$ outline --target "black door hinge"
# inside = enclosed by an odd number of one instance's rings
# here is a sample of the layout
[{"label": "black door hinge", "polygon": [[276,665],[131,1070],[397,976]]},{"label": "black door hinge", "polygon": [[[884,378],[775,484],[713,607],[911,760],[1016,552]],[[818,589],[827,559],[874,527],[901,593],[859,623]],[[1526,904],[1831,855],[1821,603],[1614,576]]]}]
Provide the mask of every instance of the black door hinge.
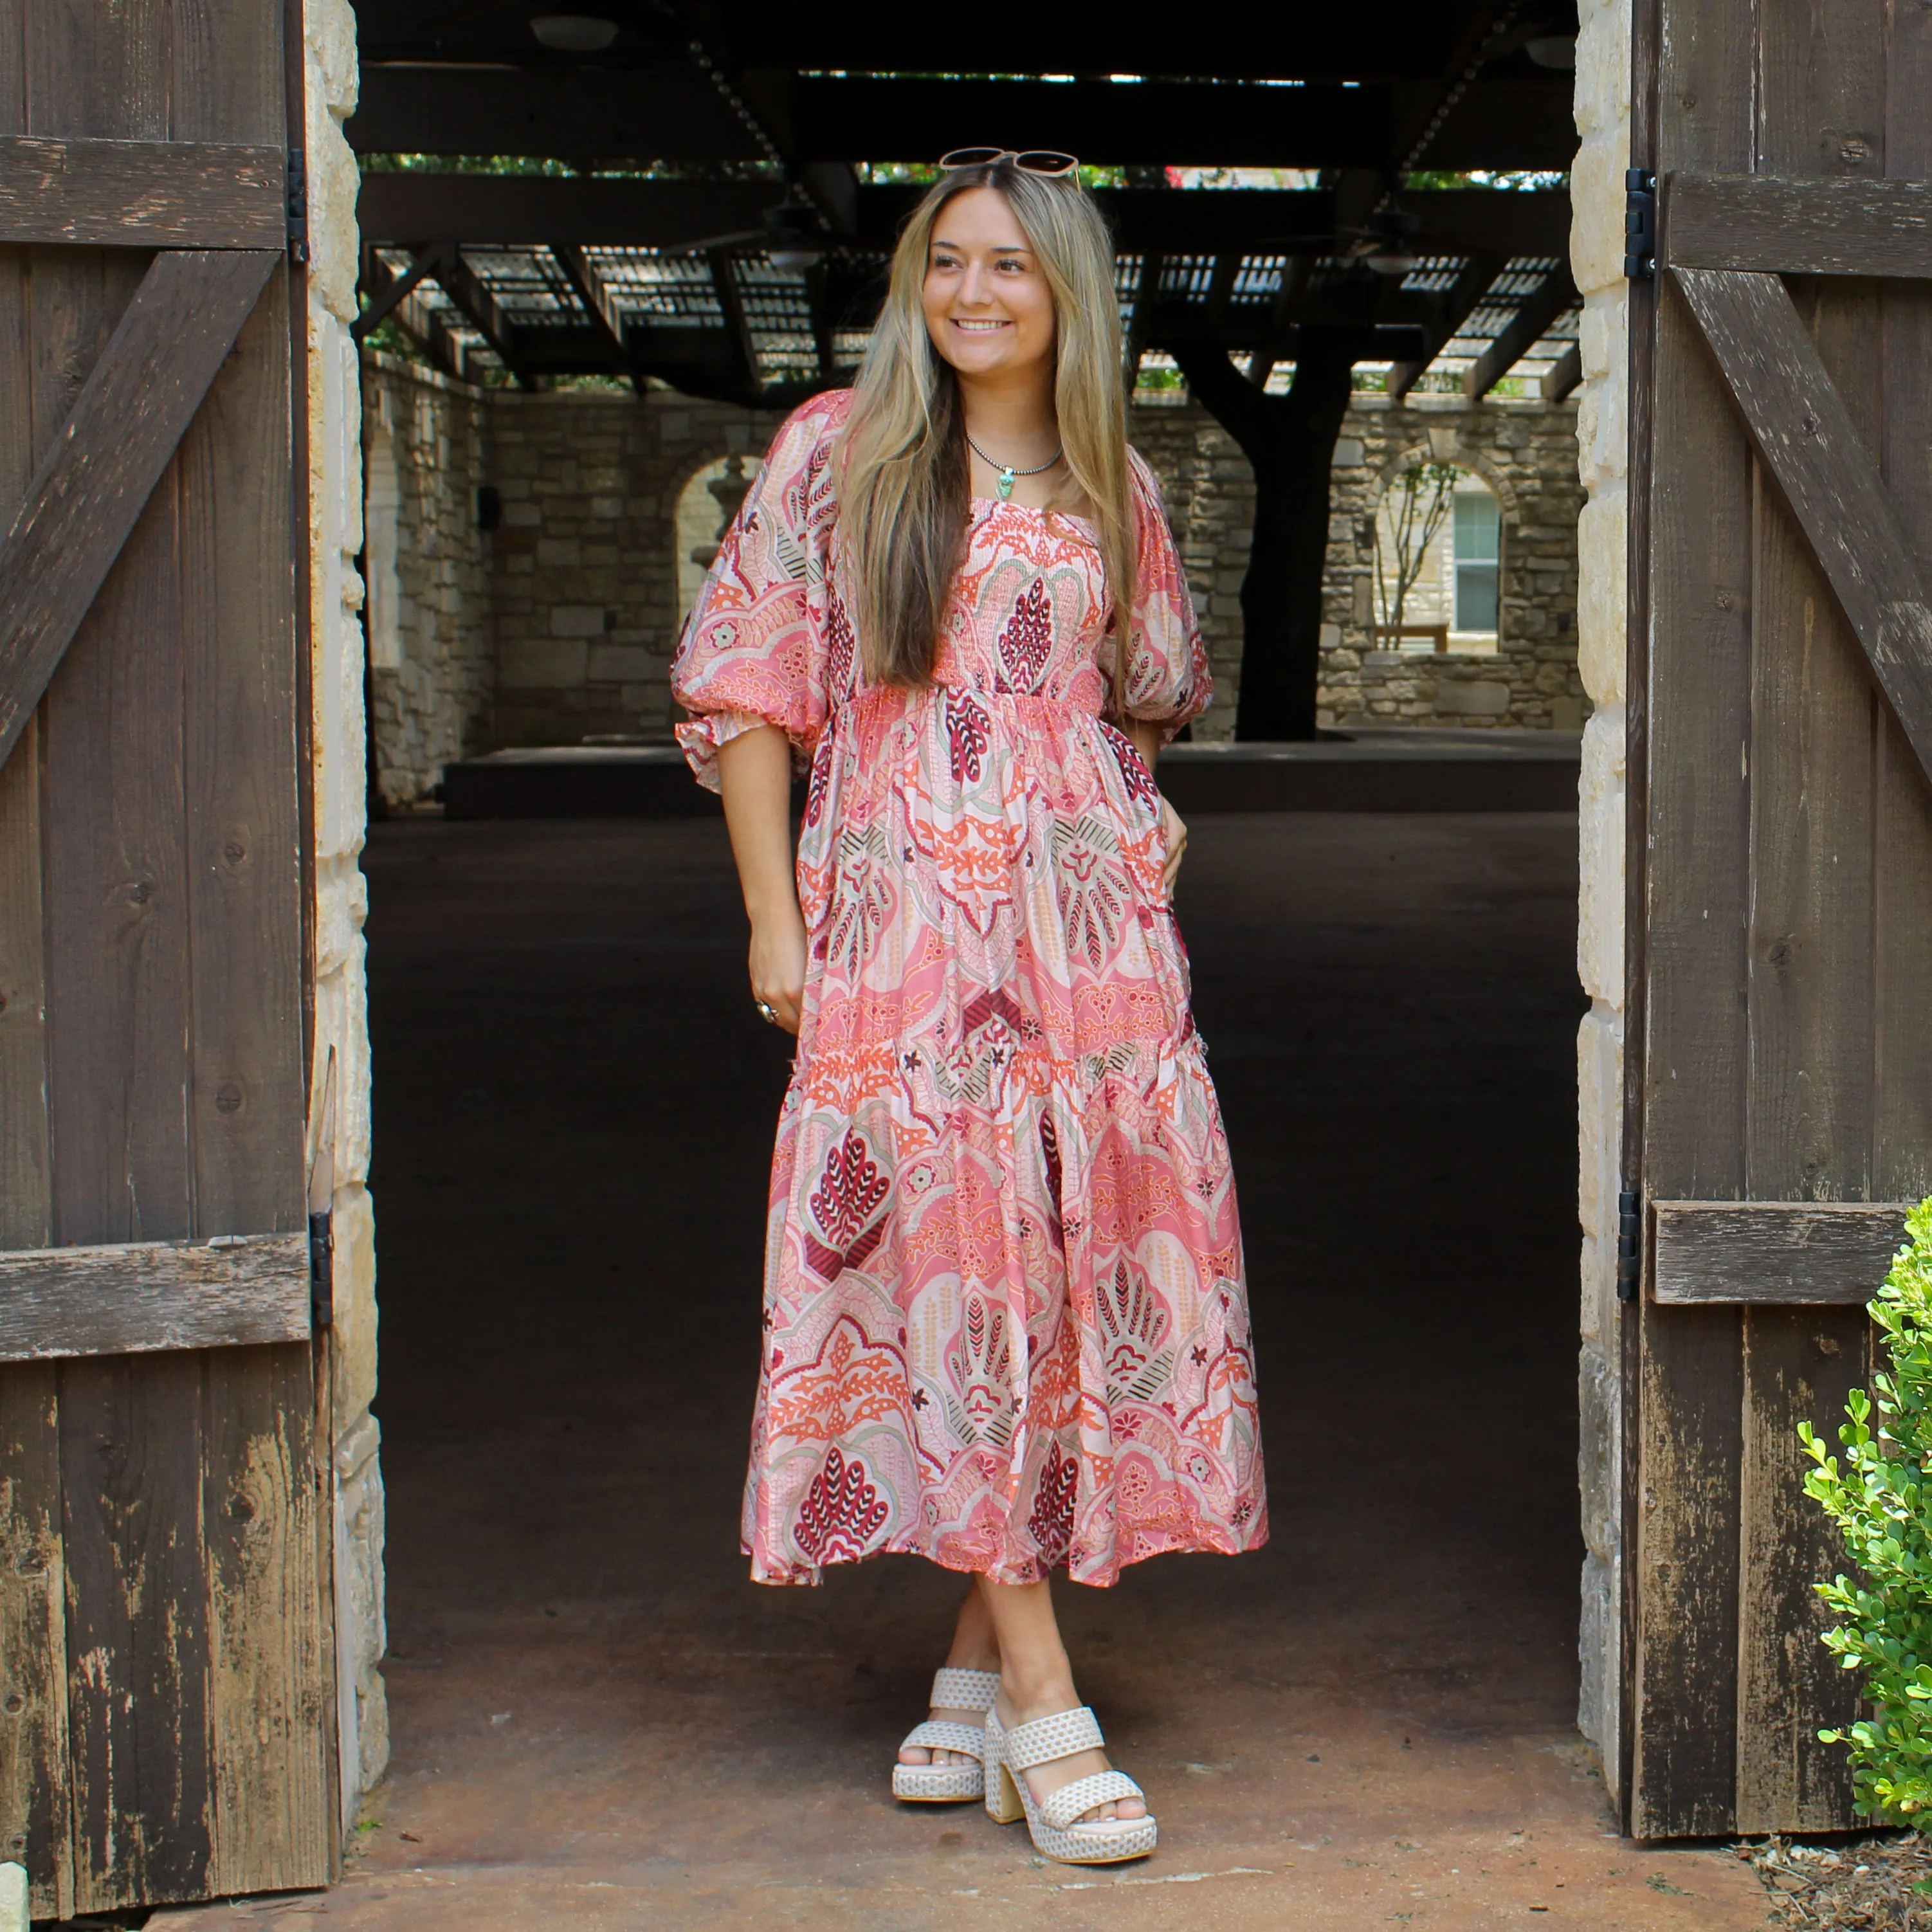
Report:
[{"label": "black door hinge", "polygon": [[1641,1271],[1640,1196],[1634,1191],[1622,1191],[1618,1196],[1616,1291],[1618,1300],[1628,1302],[1637,1299]]},{"label": "black door hinge", "polygon": [[1632,168],[1626,170],[1626,250],[1622,271],[1628,279],[1652,280],[1655,278],[1657,244],[1657,180],[1654,174],[1644,169]]},{"label": "black door hinge", "polygon": [[286,188],[287,244],[290,259],[297,265],[305,265],[310,261],[308,236],[308,213],[304,152],[302,148],[290,148],[287,156]]},{"label": "black door hinge", "polygon": [[331,1327],[333,1320],[332,1216],[329,1210],[313,1212],[308,1216],[312,1324],[316,1330]]}]

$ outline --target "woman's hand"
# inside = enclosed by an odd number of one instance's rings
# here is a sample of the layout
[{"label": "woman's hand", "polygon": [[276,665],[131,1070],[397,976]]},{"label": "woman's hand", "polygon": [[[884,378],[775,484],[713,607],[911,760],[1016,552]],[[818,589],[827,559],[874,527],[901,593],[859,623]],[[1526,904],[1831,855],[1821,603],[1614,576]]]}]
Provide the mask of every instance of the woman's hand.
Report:
[{"label": "woman's hand", "polygon": [[1164,793],[1161,796],[1161,823],[1168,852],[1162,872],[1162,885],[1171,894],[1184,858],[1188,837],[1186,826]]},{"label": "woman's hand", "polygon": [[795,910],[788,921],[782,912],[753,923],[748,956],[749,975],[753,1000],[769,1006],[776,1016],[776,1024],[794,1036],[800,1032],[806,956],[806,936],[802,920]]}]

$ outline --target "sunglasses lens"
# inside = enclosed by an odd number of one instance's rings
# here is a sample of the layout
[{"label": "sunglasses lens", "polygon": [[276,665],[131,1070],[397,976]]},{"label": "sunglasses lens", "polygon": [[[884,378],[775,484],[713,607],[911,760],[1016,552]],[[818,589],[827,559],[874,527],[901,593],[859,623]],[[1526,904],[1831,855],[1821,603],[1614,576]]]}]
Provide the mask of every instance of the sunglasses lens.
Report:
[{"label": "sunglasses lens", "polygon": [[1004,151],[994,147],[980,146],[957,148],[941,156],[938,164],[942,169],[950,170],[992,163],[1000,158]]},{"label": "sunglasses lens", "polygon": [[1054,175],[1068,172],[1078,166],[1076,157],[1058,151],[1030,151],[1016,156],[1016,164],[1024,170],[1043,175]]}]

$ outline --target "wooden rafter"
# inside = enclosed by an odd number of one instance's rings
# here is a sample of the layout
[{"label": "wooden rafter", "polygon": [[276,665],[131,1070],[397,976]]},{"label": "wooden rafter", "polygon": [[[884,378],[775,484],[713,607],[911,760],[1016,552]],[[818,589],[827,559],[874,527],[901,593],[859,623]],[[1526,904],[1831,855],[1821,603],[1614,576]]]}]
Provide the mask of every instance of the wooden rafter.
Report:
[{"label": "wooden rafter", "polygon": [[718,248],[708,251],[706,258],[731,347],[740,383],[747,394],[754,394],[761,387],[755,347],[729,250]]},{"label": "wooden rafter", "polygon": [[1419,359],[1391,364],[1388,382],[1388,392],[1397,400],[1406,395],[1436,356],[1454,339],[1505,265],[1505,259],[1484,251],[1467,257],[1453,285],[1438,298],[1439,307],[1432,326],[1430,327],[1428,352]]},{"label": "wooden rafter", "polygon": [[1574,342],[1544,375],[1541,382],[1541,397],[1545,402],[1560,401],[1573,392],[1581,382],[1582,374],[1580,346]]},{"label": "wooden rafter", "polygon": [[610,352],[613,374],[632,374],[631,359],[627,352],[621,323],[602,280],[582,247],[573,242],[554,242],[547,245],[590,320],[593,330]]},{"label": "wooden rafter", "polygon": [[1463,394],[1472,400],[1486,395],[1546,333],[1550,326],[1579,299],[1567,262],[1552,271],[1542,284],[1524,297],[1512,320],[1462,378]]},{"label": "wooden rafter", "polygon": [[482,338],[520,386],[529,386],[530,375],[517,349],[515,328],[503,314],[486,283],[464,262],[460,248],[452,242],[442,248],[434,279],[449,300]]}]

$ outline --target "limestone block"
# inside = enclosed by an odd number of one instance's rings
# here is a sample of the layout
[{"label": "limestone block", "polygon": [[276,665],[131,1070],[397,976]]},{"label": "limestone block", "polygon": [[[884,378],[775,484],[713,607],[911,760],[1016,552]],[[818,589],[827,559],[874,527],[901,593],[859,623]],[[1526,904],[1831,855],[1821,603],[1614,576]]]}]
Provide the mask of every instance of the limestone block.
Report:
[{"label": "limestone block", "polygon": [[1587,293],[1622,284],[1624,250],[1625,170],[1629,164],[1628,126],[1615,133],[1586,139],[1574,158],[1571,170],[1572,225],[1570,244],[1572,270],[1578,289]]},{"label": "limestone block", "polygon": [[614,682],[644,679],[664,668],[663,656],[639,644],[612,643],[595,643],[589,647],[587,676],[592,682]]},{"label": "limestone block", "polygon": [[1621,1012],[1623,998],[1623,934],[1624,890],[1624,712],[1618,703],[1597,710],[1584,729],[1580,780],[1580,886],[1578,974],[1586,993],[1608,1008]]},{"label": "limestone block", "polygon": [[10,1861],[0,1864],[0,1932],[31,1932],[29,1880],[25,1865]]},{"label": "limestone block", "polygon": [[378,1310],[376,1292],[376,1250],[373,1204],[367,1189],[358,1183],[338,1185],[332,1202],[334,1304],[332,1397],[336,1433],[340,1440],[366,1412],[376,1390]]},{"label": "limestone block", "polygon": [[1613,1766],[1618,1762],[1620,1702],[1617,1692],[1618,1661],[1621,1654],[1619,1566],[1615,1560],[1593,1554],[1586,1558],[1581,1583],[1582,1611],[1579,1640],[1580,1672],[1578,1727],[1596,1750],[1600,1765]]},{"label": "limestone block", "polygon": [[1360,438],[1341,437],[1336,440],[1331,459],[1331,466],[1336,469],[1360,468],[1366,461],[1366,445]]},{"label": "limestone block", "polygon": [[523,638],[505,643],[500,659],[498,675],[499,687],[511,690],[566,688],[582,685],[586,676],[588,645],[582,638]]},{"label": "limestone block", "polygon": [[335,1493],[335,1551],[338,1694],[346,1692],[351,1701],[343,1727],[345,1745],[352,1736],[356,1777],[362,1790],[373,1788],[388,1764],[388,1743],[386,1688],[378,1666],[387,1646],[382,1556],[385,1542],[385,1500],[379,1462],[371,1458],[349,1482],[338,1481]]},{"label": "limestone block", "polygon": [[1435,708],[1439,713],[1454,717],[1493,718],[1506,715],[1512,695],[1508,685],[1488,680],[1456,680],[1440,681],[1436,690]]},{"label": "limestone block", "polygon": [[626,501],[622,496],[614,495],[592,496],[590,502],[590,514],[594,518],[607,521],[620,519],[626,514]]},{"label": "limestone block", "polygon": [[1628,501],[1620,486],[1610,494],[1592,496],[1579,517],[1578,532],[1577,666],[1586,691],[1598,704],[1620,704],[1624,701],[1627,653],[1628,583]]},{"label": "limestone block", "polygon": [[605,608],[600,606],[577,605],[554,606],[549,614],[548,628],[550,637],[556,638],[580,638],[602,635],[607,628]]},{"label": "limestone block", "polygon": [[547,537],[538,539],[536,552],[537,562],[546,568],[576,568],[582,563],[581,546],[578,538]]},{"label": "limestone block", "polygon": [[1620,1014],[1598,1001],[1580,1024],[1577,1046],[1580,1224],[1584,1233],[1582,1333],[1600,1340],[1610,1334],[1614,1322],[1614,1272],[1621,1154],[1624,1030]]},{"label": "limestone block", "polygon": [[1614,136],[1628,127],[1630,109],[1630,57],[1632,28],[1629,0],[1583,0],[1580,8],[1574,98],[1574,119],[1580,136]]}]

